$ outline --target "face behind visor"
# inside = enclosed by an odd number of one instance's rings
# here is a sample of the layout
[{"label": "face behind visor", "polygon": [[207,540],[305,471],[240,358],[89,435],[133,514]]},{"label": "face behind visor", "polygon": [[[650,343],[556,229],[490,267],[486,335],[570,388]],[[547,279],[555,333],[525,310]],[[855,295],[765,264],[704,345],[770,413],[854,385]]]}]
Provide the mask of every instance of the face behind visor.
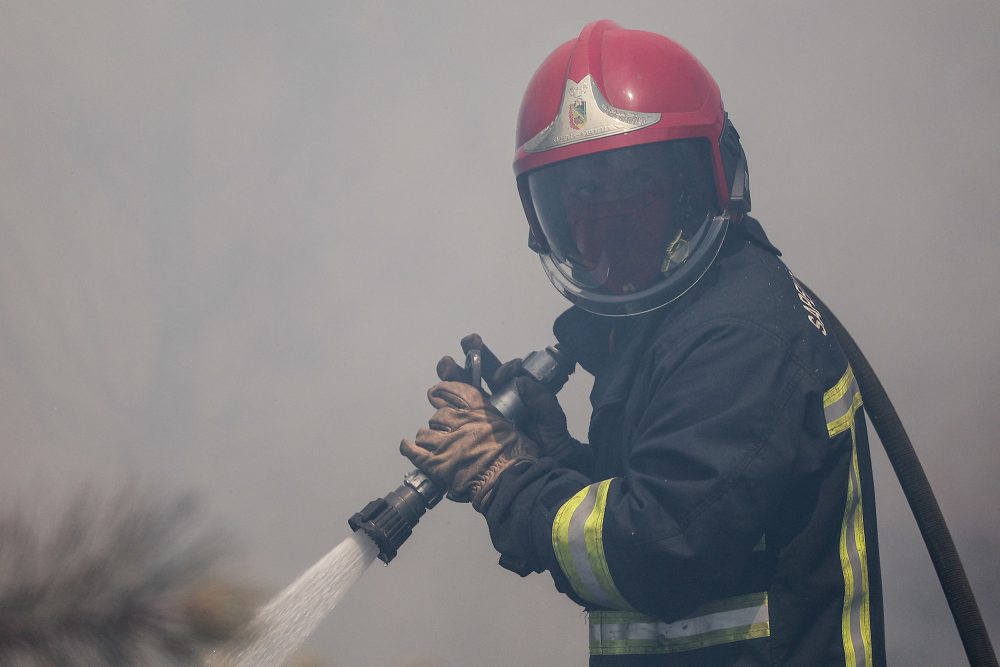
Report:
[{"label": "face behind visor", "polygon": [[591,312],[608,315],[632,315],[664,306],[688,290],[710,266],[724,240],[728,219],[717,214],[709,143],[698,138],[634,146],[600,152],[544,166],[527,174],[529,193],[549,251],[541,255],[544,269],[557,289],[573,302]]}]

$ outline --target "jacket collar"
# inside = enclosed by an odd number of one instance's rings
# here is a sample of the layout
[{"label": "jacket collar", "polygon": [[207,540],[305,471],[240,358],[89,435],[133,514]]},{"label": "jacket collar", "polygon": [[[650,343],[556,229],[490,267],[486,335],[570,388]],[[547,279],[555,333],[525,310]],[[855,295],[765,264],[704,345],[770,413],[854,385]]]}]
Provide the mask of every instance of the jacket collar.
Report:
[{"label": "jacket collar", "polygon": [[[575,306],[562,313],[554,322],[553,331],[561,346],[569,352],[585,370],[595,376],[595,383],[590,397],[594,409],[625,398],[633,380],[635,366],[649,346],[649,339],[666,317],[671,317],[693,300],[705,289],[711,289],[713,267],[691,290],[675,302],[665,307],[644,314],[625,317],[613,317],[593,314]],[[748,242],[780,257],[781,252],[770,242],[758,221],[745,215],[740,222],[730,226],[730,232],[716,262],[723,261],[726,256],[736,252]]]},{"label": "jacket collar", "polygon": [[781,251],[770,242],[759,222],[756,219],[749,216],[744,216],[737,227],[742,230],[743,234],[748,241],[778,256],[782,255]]},{"label": "jacket collar", "polygon": [[649,313],[620,318],[592,314],[575,306],[560,315],[554,323],[553,329],[560,346],[565,348],[585,370],[595,376],[595,382],[590,398],[595,411],[602,406],[624,400],[631,386],[635,365],[647,347],[648,338],[670,308],[660,309]]},{"label": "jacket collar", "polygon": [[603,368],[610,353],[610,340],[615,318],[590,313],[574,305],[561,314],[553,323],[553,333],[559,342],[576,360],[583,369],[596,376]]}]

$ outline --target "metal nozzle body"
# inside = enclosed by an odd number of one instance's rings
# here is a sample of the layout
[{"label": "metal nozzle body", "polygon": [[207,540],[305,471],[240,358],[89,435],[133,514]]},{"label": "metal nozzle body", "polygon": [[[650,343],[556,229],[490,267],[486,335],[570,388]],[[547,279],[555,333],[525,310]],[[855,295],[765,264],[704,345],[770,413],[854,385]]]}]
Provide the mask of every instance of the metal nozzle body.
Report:
[{"label": "metal nozzle body", "polygon": [[362,530],[380,547],[378,557],[386,564],[394,558],[399,548],[412,533],[412,529],[427,510],[435,506],[442,498],[442,491],[419,470],[414,470],[404,475],[404,483],[384,497],[370,502],[361,511],[354,514],[348,521],[350,527],[353,531]]},{"label": "metal nozzle body", "polygon": [[[399,548],[412,533],[412,529],[427,510],[432,508],[443,498],[443,491],[417,468],[404,475],[403,484],[383,497],[372,501],[348,520],[349,526],[354,531],[363,530],[379,547],[379,559],[388,564],[396,555]],[[554,393],[559,391],[575,368],[575,361],[556,345],[528,354],[522,363],[523,372],[546,386]],[[490,396],[490,403],[509,420],[516,422],[523,416],[524,407],[517,391],[515,381],[511,382]]]}]

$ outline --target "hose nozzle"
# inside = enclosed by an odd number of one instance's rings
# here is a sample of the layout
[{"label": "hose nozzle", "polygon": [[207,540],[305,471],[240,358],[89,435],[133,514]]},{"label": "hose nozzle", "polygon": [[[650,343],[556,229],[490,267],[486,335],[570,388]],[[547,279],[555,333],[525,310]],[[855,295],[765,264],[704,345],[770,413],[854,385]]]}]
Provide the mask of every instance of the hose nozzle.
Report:
[{"label": "hose nozzle", "polygon": [[[363,530],[379,548],[378,558],[387,564],[396,556],[399,548],[410,536],[413,528],[428,509],[433,508],[442,498],[444,492],[419,470],[415,469],[405,475],[402,485],[382,498],[371,501],[363,509],[351,516],[348,522],[353,531]],[[575,361],[564,351],[555,345],[527,355],[523,363],[523,372],[545,385],[554,393],[559,391],[575,368]],[[508,419],[517,423],[523,412],[523,406],[513,381],[490,396],[490,402]]]},{"label": "hose nozzle", "polygon": [[379,548],[378,558],[387,564],[396,556],[399,548],[410,536],[414,527],[427,510],[435,506],[442,499],[442,492],[432,481],[417,469],[405,474],[403,484],[382,498],[371,501],[362,509],[349,518],[349,527],[354,531],[363,530],[375,543]]}]

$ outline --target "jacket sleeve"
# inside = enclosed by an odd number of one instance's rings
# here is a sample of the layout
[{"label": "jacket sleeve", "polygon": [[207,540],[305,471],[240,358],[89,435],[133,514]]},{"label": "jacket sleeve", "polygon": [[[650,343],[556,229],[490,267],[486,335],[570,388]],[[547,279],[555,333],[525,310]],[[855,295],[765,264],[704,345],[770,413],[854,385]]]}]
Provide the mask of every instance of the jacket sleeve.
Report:
[{"label": "jacket sleeve", "polygon": [[654,368],[648,376],[648,400],[638,413],[623,476],[607,480],[591,480],[545,459],[506,471],[487,516],[495,546],[508,558],[527,563],[533,571],[550,570],[558,589],[582,605],[637,611],[674,619],[726,589],[740,576],[789,482],[809,403],[805,379],[810,373],[799,366],[783,341],[753,324],[737,320],[711,322],[675,341],[660,341],[653,350]]}]

